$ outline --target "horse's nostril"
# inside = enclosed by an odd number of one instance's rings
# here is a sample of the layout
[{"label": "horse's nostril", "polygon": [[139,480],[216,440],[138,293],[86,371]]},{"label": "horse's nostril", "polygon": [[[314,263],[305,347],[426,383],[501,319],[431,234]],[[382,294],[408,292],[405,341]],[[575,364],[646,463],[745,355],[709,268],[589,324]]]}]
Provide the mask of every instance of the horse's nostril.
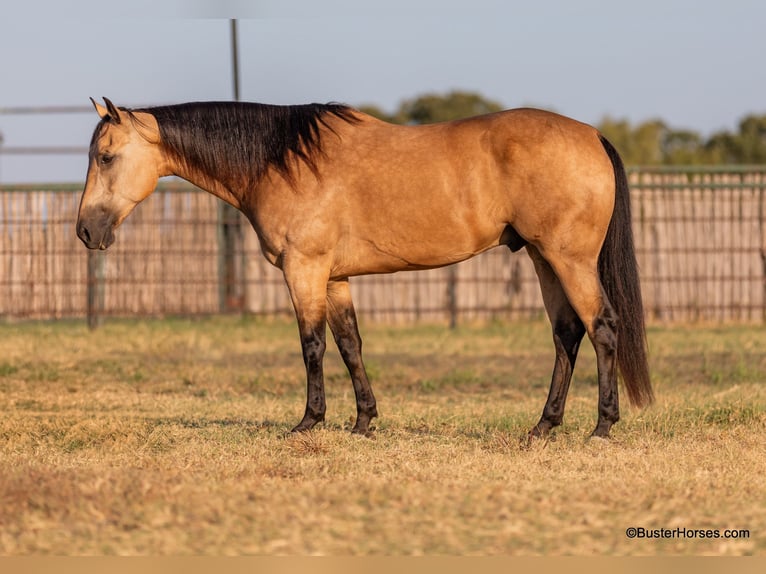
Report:
[{"label": "horse's nostril", "polygon": [[89,232],[87,228],[84,224],[80,224],[79,229],[79,235],[82,240],[87,243],[90,243],[91,239],[90,233]]}]

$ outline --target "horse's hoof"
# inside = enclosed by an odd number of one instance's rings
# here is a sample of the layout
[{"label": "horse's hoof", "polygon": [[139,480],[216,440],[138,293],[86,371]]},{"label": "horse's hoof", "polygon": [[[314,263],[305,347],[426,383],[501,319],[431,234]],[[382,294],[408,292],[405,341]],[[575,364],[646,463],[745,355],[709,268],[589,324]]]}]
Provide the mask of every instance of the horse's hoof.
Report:
[{"label": "horse's hoof", "polygon": [[589,436],[589,440],[593,439],[597,441],[607,441],[612,440],[608,430],[605,431],[597,429],[592,432]]},{"label": "horse's hoof", "polygon": [[291,434],[298,433],[306,432],[311,430],[319,423],[323,421],[323,419],[308,419],[310,420],[304,419],[290,431]]},{"label": "horse's hoof", "polygon": [[529,449],[536,445],[542,445],[543,449],[547,445],[550,440],[550,436],[549,432],[542,432],[536,427],[520,438],[520,447],[523,451]]},{"label": "horse's hoof", "polygon": [[368,428],[364,429],[353,428],[350,434],[364,437],[370,439],[375,439],[375,435],[372,430]]},{"label": "horse's hoof", "polygon": [[600,435],[592,434],[586,439],[586,444],[591,445],[597,448],[604,447],[612,443],[612,438],[608,435],[604,436]]},{"label": "horse's hoof", "polygon": [[376,411],[374,414],[361,413],[357,415],[357,419],[351,431],[352,434],[360,435],[369,438],[373,438],[372,430],[374,430],[373,426],[371,430],[370,424],[373,418],[378,415]]}]

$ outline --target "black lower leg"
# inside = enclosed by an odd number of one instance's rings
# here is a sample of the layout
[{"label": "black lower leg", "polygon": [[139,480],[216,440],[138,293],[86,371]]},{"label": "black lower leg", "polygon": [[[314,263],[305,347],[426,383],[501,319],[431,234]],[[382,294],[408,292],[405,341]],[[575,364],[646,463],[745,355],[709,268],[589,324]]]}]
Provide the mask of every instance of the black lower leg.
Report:
[{"label": "black lower leg", "polygon": [[594,321],[592,339],[597,359],[599,388],[598,419],[597,425],[591,436],[608,438],[611,426],[619,420],[619,402],[617,382],[616,360],[617,344],[617,319],[611,307],[607,303]]},{"label": "black lower leg", "polygon": [[540,420],[530,432],[531,437],[544,436],[553,428],[562,423],[566,400],[580,343],[585,333],[585,328],[577,316],[573,312],[565,319],[556,320],[553,330],[553,336],[556,353],[556,358],[548,397]]},{"label": "black lower leg", "polygon": [[321,324],[305,329],[301,328],[301,342],[307,377],[307,402],[304,416],[300,423],[291,432],[297,432],[309,430],[324,419],[326,410],[326,404],[323,375],[323,357],[326,346],[325,326],[323,321]]},{"label": "black lower leg", "polygon": [[362,359],[362,343],[358,328],[356,317],[353,308],[348,308],[340,312],[330,315],[330,323],[336,343],[352,380],[357,406],[357,418],[352,433],[368,435],[370,422],[377,414],[376,401]]}]

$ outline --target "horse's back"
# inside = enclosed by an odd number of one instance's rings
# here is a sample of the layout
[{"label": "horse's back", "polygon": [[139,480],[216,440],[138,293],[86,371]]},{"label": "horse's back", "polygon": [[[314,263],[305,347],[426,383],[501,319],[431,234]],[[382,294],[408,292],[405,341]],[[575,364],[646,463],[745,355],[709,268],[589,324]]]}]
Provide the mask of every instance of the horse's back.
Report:
[{"label": "horse's back", "polygon": [[524,190],[542,184],[552,189],[568,187],[565,182],[576,180],[587,170],[591,176],[612,176],[611,164],[601,144],[598,131],[592,126],[552,112],[530,108],[518,108],[455,121],[419,126],[397,126],[366,116],[361,125],[348,127],[349,137],[342,150],[347,166],[344,175],[357,171],[364,174],[366,180],[389,188],[381,191],[394,193],[395,188],[433,188],[445,194],[458,188],[463,196],[474,190],[474,198],[490,196],[495,193],[525,197]]},{"label": "horse's back", "polygon": [[[359,190],[367,207],[376,207],[383,214],[399,214],[407,221],[419,210],[454,232],[456,227],[471,228],[477,234],[499,235],[491,240],[483,238],[483,243],[495,244],[506,225],[511,224],[523,235],[526,229],[532,239],[562,213],[574,214],[587,209],[591,217],[609,220],[612,208],[614,185],[613,169],[600,141],[598,131],[591,126],[552,112],[527,108],[520,108],[457,121],[423,126],[395,126],[376,122],[368,137],[374,144],[361,145],[354,153],[360,154],[355,169],[369,170],[364,180],[366,189]],[[361,157],[369,148],[376,151],[367,157]],[[414,222],[421,229],[424,222]]]}]

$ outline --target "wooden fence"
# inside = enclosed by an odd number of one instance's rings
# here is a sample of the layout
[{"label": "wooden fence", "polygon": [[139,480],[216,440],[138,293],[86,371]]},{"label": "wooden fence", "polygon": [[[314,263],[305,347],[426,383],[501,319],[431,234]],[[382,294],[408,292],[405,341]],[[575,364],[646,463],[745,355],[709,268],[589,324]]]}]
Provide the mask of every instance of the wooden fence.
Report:
[{"label": "wooden fence", "polygon": [[[256,235],[242,217],[222,226],[230,214],[217,199],[180,182],[170,182],[139,207],[117,232],[117,242],[105,253],[88,252],[75,236],[74,227],[80,190],[70,187],[0,187],[0,319],[84,317],[89,314],[96,324],[99,316],[188,315],[240,312],[269,315],[292,313],[282,275],[262,258]],[[633,220],[645,305],[650,320],[663,322],[702,321],[763,322],[766,318],[766,166],[742,168],[668,169],[631,170]],[[534,270],[524,251],[514,254],[500,247],[459,265],[435,270],[353,278],[351,282],[358,313],[366,320],[399,323],[418,321],[449,322],[536,317],[544,313]]]}]

